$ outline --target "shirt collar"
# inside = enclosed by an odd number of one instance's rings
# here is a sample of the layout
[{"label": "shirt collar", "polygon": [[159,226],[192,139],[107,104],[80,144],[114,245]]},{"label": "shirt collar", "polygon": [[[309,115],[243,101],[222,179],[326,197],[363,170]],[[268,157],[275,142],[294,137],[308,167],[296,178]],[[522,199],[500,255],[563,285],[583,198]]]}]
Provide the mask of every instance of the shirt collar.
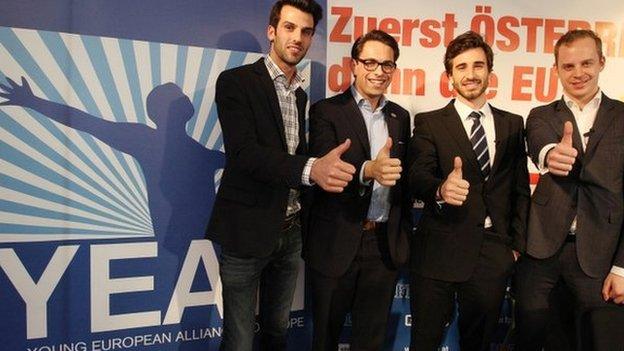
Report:
[{"label": "shirt collar", "polygon": [[[585,107],[589,107],[594,109],[598,108],[601,102],[602,97],[602,93],[600,89],[598,89],[598,90],[594,96],[585,106]],[[563,96],[564,102],[565,102],[567,107],[571,109],[575,107],[580,110],[580,109],[576,102],[574,101],[564,92]]]},{"label": "shirt collar", "polygon": [[[358,107],[361,108],[365,107],[372,111],[372,108],[368,100],[363,97],[358,91],[355,87],[355,85],[351,85],[350,89]],[[387,103],[387,101],[385,97],[385,95],[382,95],[379,102],[377,110],[383,109]]]},{"label": "shirt collar", "polygon": [[286,77],[283,71],[279,67],[272,59],[270,55],[266,55],[264,61],[270,76],[273,81],[277,81],[281,80],[288,89],[293,91],[300,87],[305,80],[299,73],[296,69],[292,80],[289,85],[287,81],[286,82]]},{"label": "shirt collar", "polygon": [[[463,120],[468,120],[470,113],[474,112],[475,110],[458,99],[455,99],[454,106],[462,121]],[[476,112],[480,112],[482,117],[486,117],[492,115],[490,106],[487,102]]]}]

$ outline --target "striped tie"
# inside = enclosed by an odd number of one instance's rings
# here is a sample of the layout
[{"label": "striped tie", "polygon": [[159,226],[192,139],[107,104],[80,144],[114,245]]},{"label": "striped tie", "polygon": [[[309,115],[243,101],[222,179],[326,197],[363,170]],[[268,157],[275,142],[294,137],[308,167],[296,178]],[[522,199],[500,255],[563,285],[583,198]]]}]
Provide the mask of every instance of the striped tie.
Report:
[{"label": "striped tie", "polygon": [[488,178],[490,171],[490,162],[486,136],[484,129],[480,121],[481,113],[474,111],[468,116],[474,121],[470,134],[470,139],[480,167],[483,176],[486,180]]}]

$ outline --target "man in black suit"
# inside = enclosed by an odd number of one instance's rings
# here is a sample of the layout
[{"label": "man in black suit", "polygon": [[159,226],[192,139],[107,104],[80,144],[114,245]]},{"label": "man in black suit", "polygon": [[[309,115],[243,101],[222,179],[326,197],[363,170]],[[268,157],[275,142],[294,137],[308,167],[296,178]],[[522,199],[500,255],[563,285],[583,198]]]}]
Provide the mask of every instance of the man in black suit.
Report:
[{"label": "man in black suit", "polygon": [[[624,104],[609,98],[601,92],[598,85],[599,75],[605,64],[600,37],[590,30],[573,30],[562,36],[555,45],[555,66],[564,91],[562,99],[531,110],[527,122],[527,139],[530,156],[542,173],[533,195],[527,235],[526,255],[519,262],[517,280],[519,343],[520,350],[540,350],[545,338],[549,316],[548,298],[554,286],[561,281],[570,289],[575,299],[578,316],[591,309],[624,304],[624,236],[622,230],[624,211],[623,185],[624,177]],[[588,345],[579,345],[584,350]]]},{"label": "man in black suit", "polygon": [[496,327],[507,281],[519,252],[523,251],[529,199],[528,177],[522,117],[495,108],[486,102],[486,91],[493,64],[492,50],[476,32],[466,32],[449,43],[444,60],[447,74],[457,94],[457,98],[441,109],[416,115],[414,133],[410,146],[409,188],[415,197],[426,203],[416,232],[411,241],[411,271],[410,296],[412,321],[411,350],[437,350],[442,339],[445,326],[452,317],[456,294],[459,307],[459,329],[461,350],[488,350]]},{"label": "man in black suit", "polygon": [[343,154],[343,159],[357,168],[355,176],[342,193],[330,193],[318,189],[312,206],[310,227],[304,243],[304,255],[312,285],[314,330],[313,339],[313,350],[335,351],[347,311],[352,313],[352,337],[351,350],[380,350],[383,344],[398,268],[407,258],[407,233],[411,230],[408,198],[400,180],[402,171],[401,163],[404,158],[410,130],[408,112],[383,96],[391,81],[399,51],[396,39],[384,32],[375,30],[355,40],[351,53],[351,67],[355,80],[354,84],[342,94],[318,102],[310,110],[310,150],[313,155],[322,155],[348,140],[352,140],[351,148]]},{"label": "man in black suit", "polygon": [[255,63],[223,72],[218,78],[215,98],[222,130],[226,156],[226,163],[206,236],[221,245],[220,273],[223,286],[223,304],[224,312],[222,350],[251,350],[255,326],[256,293],[259,285],[261,345],[264,350],[285,350],[289,312],[295,287],[301,250],[301,234],[300,217],[302,202],[300,195],[304,185],[315,183],[328,191],[341,191],[352,178],[354,167],[340,160],[340,156],[349,146],[349,140],[319,158],[308,158],[305,134],[305,109],[307,98],[300,86],[303,78],[297,73],[296,66],[305,55],[311,43],[316,25],[322,16],[322,8],[312,0],[279,0],[272,8],[267,36],[271,43],[269,55]]}]

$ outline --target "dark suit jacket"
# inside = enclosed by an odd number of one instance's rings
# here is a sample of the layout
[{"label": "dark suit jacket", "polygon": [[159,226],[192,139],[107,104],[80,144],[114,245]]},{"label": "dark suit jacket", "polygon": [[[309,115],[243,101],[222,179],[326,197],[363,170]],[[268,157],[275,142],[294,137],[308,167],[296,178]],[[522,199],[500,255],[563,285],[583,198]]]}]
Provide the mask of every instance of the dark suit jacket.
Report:
[{"label": "dark suit jacket", "polygon": [[262,59],[254,63],[222,72],[217,80],[215,98],[222,131],[226,157],[226,163],[205,237],[220,244],[224,249],[241,256],[259,257],[268,256],[275,247],[285,217],[289,188],[300,188],[303,169],[308,159],[305,132],[305,109],[307,98],[303,89],[297,89],[296,97],[299,120],[299,144],[296,155],[288,155],[282,116],[274,85]]},{"label": "dark suit jacket", "polygon": [[[423,213],[412,241],[411,270],[424,277],[448,281],[464,281],[470,278],[477,261],[484,236],[483,227],[487,209],[497,235],[496,239],[519,251],[524,251],[525,234],[530,192],[528,182],[527,159],[525,149],[523,121],[522,117],[491,107],[494,119],[496,138],[496,153],[488,180],[484,179],[478,165],[477,159],[452,100],[447,106],[442,109],[416,115],[414,133],[410,145],[409,187],[413,196],[425,202]],[[436,203],[436,191],[452,170],[455,156],[461,157],[463,164],[463,178],[470,183],[469,193],[462,207]]]},{"label": "dark suit jacket", "polygon": [[[304,242],[304,257],[308,265],[327,276],[337,277],[344,274],[355,257],[362,237],[363,222],[366,218],[370,202],[373,182],[368,186],[360,185],[359,172],[364,162],[371,159],[370,145],[366,126],[362,115],[351,93],[348,89],[342,94],[320,101],[312,106],[310,112],[310,152],[317,157],[323,155],[349,138],[352,143],[350,147],[343,155],[342,160],[355,166],[356,172],[353,179],[341,194],[329,193],[317,189],[310,214],[311,220],[308,234]],[[408,253],[407,234],[411,229],[409,218],[410,201],[401,182],[391,188],[390,197],[391,207],[387,224],[388,246],[393,265],[397,268],[407,260]],[[383,110],[388,128],[389,136],[394,140],[390,156],[404,161],[409,135],[409,113],[395,103],[388,102]]]},{"label": "dark suit jacket", "polygon": [[603,96],[586,148],[583,152],[581,137],[573,115],[562,99],[547,105],[535,108],[530,112],[527,122],[527,137],[530,155],[537,165],[539,151],[547,144],[560,142],[565,121],[570,121],[574,124],[573,145],[578,151],[578,156],[571,172],[567,177],[558,177],[548,173],[541,176],[533,195],[529,219],[527,253],[537,258],[547,258],[555,254],[563,244],[575,215],[577,215],[576,248],[579,262],[583,272],[592,277],[605,277],[613,264],[624,267],[624,238],[622,234],[622,227],[624,211],[623,191],[624,173],[624,103]]}]

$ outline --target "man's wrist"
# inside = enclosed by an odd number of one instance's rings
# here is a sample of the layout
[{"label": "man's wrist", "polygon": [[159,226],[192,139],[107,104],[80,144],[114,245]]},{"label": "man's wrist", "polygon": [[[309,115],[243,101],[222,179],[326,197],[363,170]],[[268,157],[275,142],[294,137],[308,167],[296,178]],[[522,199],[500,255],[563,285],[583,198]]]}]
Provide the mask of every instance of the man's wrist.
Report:
[{"label": "man's wrist", "polygon": [[374,161],[371,160],[366,160],[362,165],[359,174],[359,180],[361,185],[367,186],[371,184],[371,178],[366,176],[367,172],[367,167],[369,167],[370,163]]},{"label": "man's wrist", "polygon": [[540,174],[545,174],[549,172],[547,163],[547,158],[550,151],[552,151],[557,144],[553,143],[552,143],[545,145],[540,151],[540,152],[538,156],[538,169]]},{"label": "man's wrist", "polygon": [[364,162],[362,166],[363,170],[362,175],[363,173],[362,182],[363,184],[367,184],[371,182],[374,178],[373,172],[373,168],[375,165],[375,160],[368,160]]},{"label": "man's wrist", "polygon": [[612,267],[610,272],[621,277],[624,277],[624,267],[614,266],[616,265],[612,266]]},{"label": "man's wrist", "polygon": [[310,186],[315,184],[313,180],[310,178],[312,167],[317,158],[313,157],[310,157],[307,161],[304,167],[301,180],[303,185]]}]

